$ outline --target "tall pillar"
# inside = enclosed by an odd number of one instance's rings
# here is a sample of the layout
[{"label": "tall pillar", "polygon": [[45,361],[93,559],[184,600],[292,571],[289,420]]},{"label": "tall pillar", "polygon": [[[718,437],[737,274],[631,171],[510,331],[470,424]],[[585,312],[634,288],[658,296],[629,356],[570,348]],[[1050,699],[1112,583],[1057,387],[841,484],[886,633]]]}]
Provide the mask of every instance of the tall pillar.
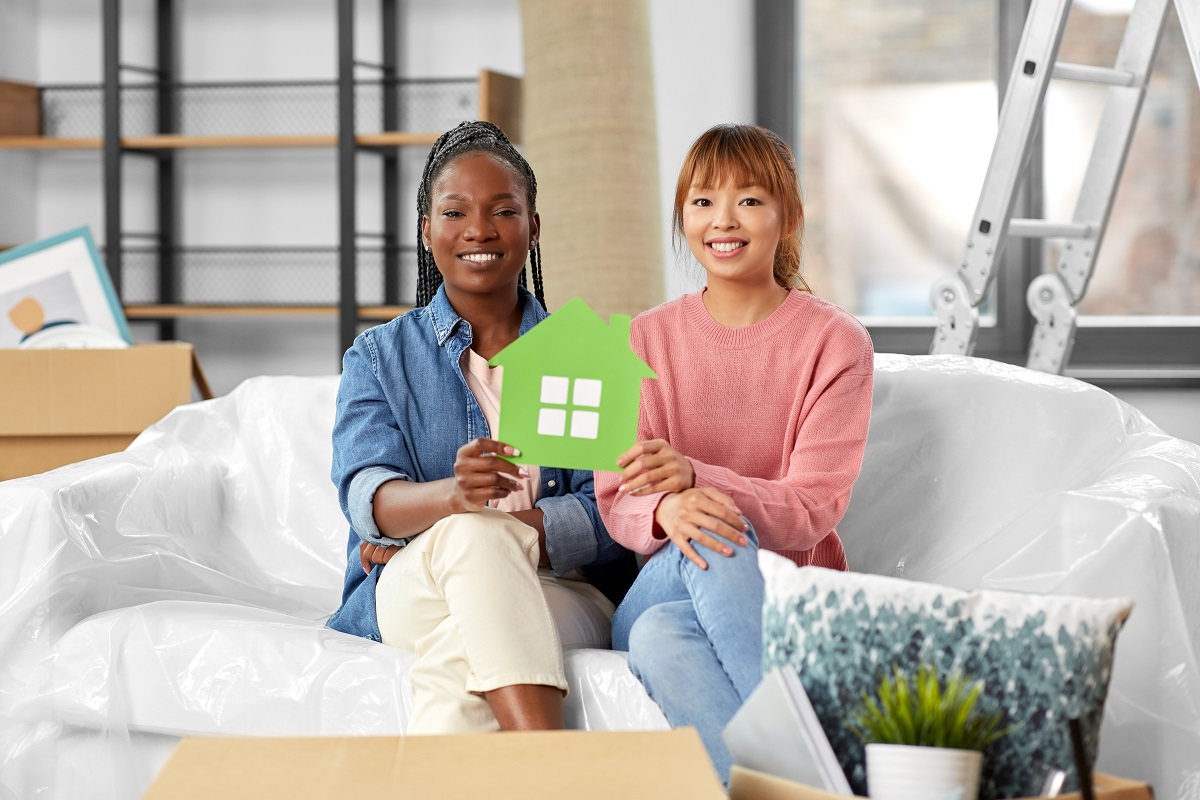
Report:
[{"label": "tall pillar", "polygon": [[552,311],[577,295],[604,317],[613,312],[635,314],[663,301],[662,215],[659,207],[657,139],[648,8],[645,0],[521,0],[525,67],[523,83],[523,149],[538,179],[547,302]]}]

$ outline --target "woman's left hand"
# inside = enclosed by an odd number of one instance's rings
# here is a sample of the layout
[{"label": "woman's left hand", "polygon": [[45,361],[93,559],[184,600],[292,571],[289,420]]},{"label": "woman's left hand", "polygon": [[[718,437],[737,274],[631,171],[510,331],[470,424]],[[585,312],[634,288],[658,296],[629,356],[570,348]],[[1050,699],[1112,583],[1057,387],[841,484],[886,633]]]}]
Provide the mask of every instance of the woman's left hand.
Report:
[{"label": "woman's left hand", "polygon": [[400,547],[375,545],[364,541],[360,543],[360,562],[364,572],[369,574],[374,565],[385,564],[399,551]]},{"label": "woman's left hand", "polygon": [[635,445],[618,458],[617,465],[623,468],[619,490],[635,496],[660,492],[680,492],[693,487],[695,479],[693,467],[688,459],[676,451],[664,439],[652,439]]}]

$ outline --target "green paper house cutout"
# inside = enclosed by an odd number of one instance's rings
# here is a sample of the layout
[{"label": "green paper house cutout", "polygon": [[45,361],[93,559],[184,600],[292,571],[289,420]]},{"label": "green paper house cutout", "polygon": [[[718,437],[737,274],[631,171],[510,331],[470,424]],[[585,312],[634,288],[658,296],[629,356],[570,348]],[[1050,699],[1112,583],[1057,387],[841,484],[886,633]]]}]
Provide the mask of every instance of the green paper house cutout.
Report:
[{"label": "green paper house cutout", "polygon": [[504,366],[498,429],[495,438],[520,450],[520,456],[511,460],[522,463],[563,468],[615,471],[617,458],[636,443],[641,380],[657,376],[629,346],[631,317],[613,313],[607,325],[582,299],[574,298],[488,361],[491,366]]}]

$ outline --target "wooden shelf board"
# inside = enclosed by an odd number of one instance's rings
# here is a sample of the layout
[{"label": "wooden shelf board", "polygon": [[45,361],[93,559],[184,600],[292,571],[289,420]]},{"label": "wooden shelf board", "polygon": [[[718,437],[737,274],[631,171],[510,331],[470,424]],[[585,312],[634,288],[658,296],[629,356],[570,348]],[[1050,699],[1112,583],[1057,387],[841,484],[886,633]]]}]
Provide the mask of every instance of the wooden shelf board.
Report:
[{"label": "wooden shelf board", "polygon": [[175,135],[156,135],[143,137],[125,137],[122,141],[126,148],[147,150],[188,149],[235,149],[336,147],[337,139],[336,135],[249,136],[197,136]]},{"label": "wooden shelf board", "polygon": [[[125,316],[131,320],[148,319],[211,317],[222,316],[334,316],[340,311],[336,305],[247,305],[125,305]],[[361,318],[377,320],[389,320],[411,309],[411,306],[361,306],[358,310]]]},{"label": "wooden shelf board", "polygon": [[374,147],[407,146],[419,145],[432,146],[441,134],[436,132],[428,133],[394,132],[384,132],[376,134],[360,134],[356,136],[357,143],[361,146]]},{"label": "wooden shelf board", "polygon": [[[208,149],[331,148],[337,145],[337,135],[247,136],[211,136],[155,135],[156,136],[125,137],[122,141],[125,148],[143,150]],[[22,136],[0,136],[0,149],[49,149],[56,150],[83,149],[98,150],[104,146],[101,138],[61,138]],[[384,132],[373,134],[360,134],[355,138],[359,146],[372,147],[431,146],[441,134],[435,133]]]},{"label": "wooden shelf board", "polygon": [[383,321],[388,321],[413,309],[413,306],[388,306],[363,306],[359,308],[359,317],[363,319],[367,319]]},{"label": "wooden shelf board", "polygon": [[102,145],[102,139],[96,138],[58,138],[27,136],[5,136],[0,138],[0,148],[7,149],[100,149]]}]

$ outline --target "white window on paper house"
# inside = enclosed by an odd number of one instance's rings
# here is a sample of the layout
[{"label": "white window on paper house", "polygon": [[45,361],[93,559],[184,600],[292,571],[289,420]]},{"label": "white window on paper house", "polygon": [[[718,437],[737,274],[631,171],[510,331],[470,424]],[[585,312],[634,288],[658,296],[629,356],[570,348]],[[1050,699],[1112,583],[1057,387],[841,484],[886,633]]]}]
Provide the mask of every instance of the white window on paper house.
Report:
[{"label": "white window on paper house", "polygon": [[600,406],[602,381],[593,379],[572,379],[556,376],[543,376],[540,396],[541,406],[538,418],[538,433],[547,436],[569,436],[574,438],[593,439],[598,438],[599,415],[597,410]]}]

